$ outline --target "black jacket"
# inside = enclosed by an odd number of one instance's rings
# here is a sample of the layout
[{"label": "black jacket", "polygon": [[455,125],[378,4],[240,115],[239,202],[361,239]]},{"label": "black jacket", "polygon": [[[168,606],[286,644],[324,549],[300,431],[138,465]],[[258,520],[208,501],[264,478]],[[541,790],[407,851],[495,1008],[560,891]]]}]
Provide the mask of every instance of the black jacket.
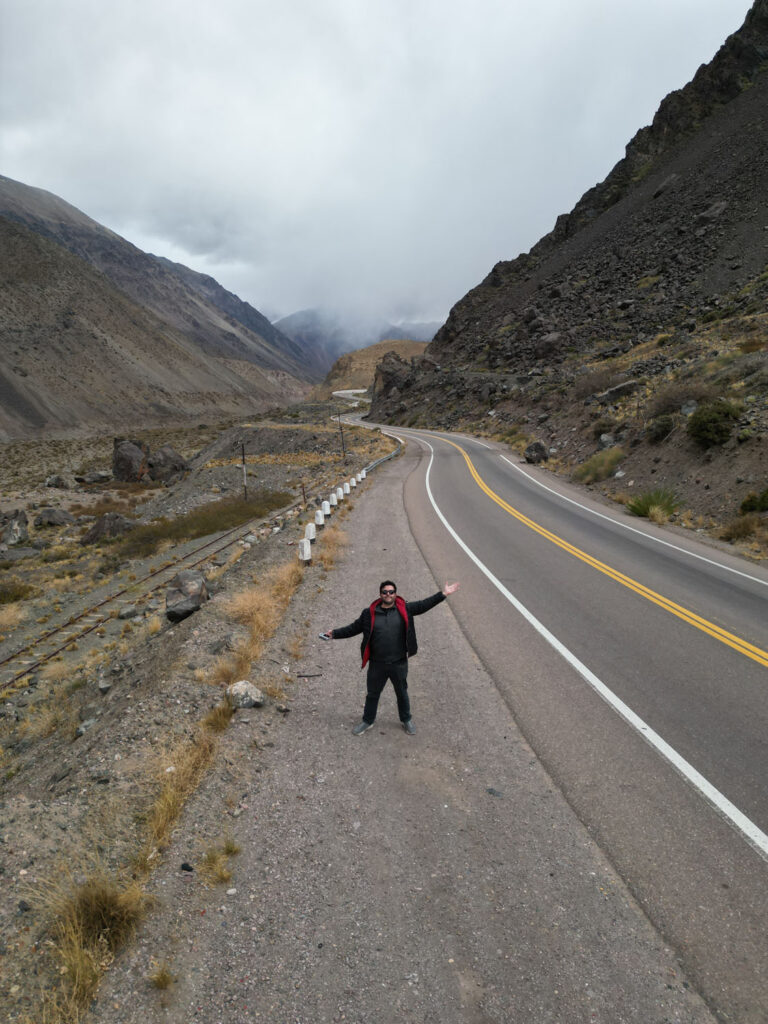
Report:
[{"label": "black jacket", "polygon": [[[395,599],[395,605],[406,623],[406,649],[409,657],[416,654],[418,647],[413,617],[425,613],[446,598],[441,591],[421,601],[407,602],[398,595]],[[370,658],[370,643],[376,609],[381,603],[380,597],[361,612],[360,616],[353,622],[347,626],[331,630],[334,639],[351,637],[362,633],[361,651],[363,668]]]}]

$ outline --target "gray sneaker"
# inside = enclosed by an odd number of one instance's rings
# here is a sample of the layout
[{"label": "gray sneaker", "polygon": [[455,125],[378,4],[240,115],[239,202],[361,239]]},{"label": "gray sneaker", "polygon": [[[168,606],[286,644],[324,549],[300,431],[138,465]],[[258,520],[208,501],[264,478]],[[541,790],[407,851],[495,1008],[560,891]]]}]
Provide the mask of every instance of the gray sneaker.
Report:
[{"label": "gray sneaker", "polygon": [[409,735],[415,735],[415,728],[411,719],[410,719],[401,723],[403,730]]},{"label": "gray sneaker", "polygon": [[363,733],[373,727],[373,723],[369,723],[362,719],[352,730],[353,735],[359,735]]}]

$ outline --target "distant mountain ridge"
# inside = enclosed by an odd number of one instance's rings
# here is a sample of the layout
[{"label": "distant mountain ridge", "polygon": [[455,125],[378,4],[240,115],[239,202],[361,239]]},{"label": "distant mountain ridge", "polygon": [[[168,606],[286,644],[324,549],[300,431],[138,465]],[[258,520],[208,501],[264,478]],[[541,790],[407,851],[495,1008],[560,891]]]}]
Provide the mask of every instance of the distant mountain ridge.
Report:
[{"label": "distant mountain ridge", "polygon": [[383,340],[409,340],[421,342],[431,341],[440,326],[440,322],[406,323],[396,326],[386,322],[383,318],[355,316],[338,311],[313,308],[298,311],[278,320],[275,325],[282,332],[315,353],[316,365],[322,365],[325,373],[341,354],[372,346]]}]

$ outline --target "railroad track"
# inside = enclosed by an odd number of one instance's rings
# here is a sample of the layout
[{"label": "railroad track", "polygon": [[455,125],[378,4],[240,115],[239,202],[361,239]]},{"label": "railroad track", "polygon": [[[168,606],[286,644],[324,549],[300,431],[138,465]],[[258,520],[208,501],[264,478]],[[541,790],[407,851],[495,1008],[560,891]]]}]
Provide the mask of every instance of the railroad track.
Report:
[{"label": "railroad track", "polygon": [[[237,544],[256,528],[274,520],[273,516],[254,519],[219,535],[150,571],[127,586],[105,596],[79,613],[28,640],[25,644],[0,659],[0,701],[6,700],[15,693],[28,687],[31,675],[68,648],[114,619],[116,609],[127,603],[136,604],[147,601],[155,592],[160,590],[180,571],[196,567]],[[402,447],[398,442],[397,448],[391,453],[370,463],[360,475],[364,475],[400,453]],[[298,502],[278,514],[283,515],[303,506]]]},{"label": "railroad track", "polygon": [[[29,676],[70,646],[92,633],[113,619],[115,610],[126,603],[137,604],[145,601],[168,584],[171,578],[184,569],[192,569],[239,543],[256,528],[264,525],[265,519],[261,517],[227,531],[193,548],[153,569],[124,587],[105,596],[79,613],[71,616],[29,640],[22,646],[0,659],[0,700],[5,700],[29,684]],[[290,512],[298,506],[294,505],[286,511]]]}]

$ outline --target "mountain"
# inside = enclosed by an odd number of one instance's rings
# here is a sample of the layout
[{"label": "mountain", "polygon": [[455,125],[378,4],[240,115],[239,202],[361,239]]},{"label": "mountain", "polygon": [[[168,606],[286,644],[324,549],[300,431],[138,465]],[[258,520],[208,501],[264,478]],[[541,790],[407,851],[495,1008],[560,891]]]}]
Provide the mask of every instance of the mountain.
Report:
[{"label": "mountain", "polygon": [[302,389],[294,377],[282,371],[261,369],[251,362],[214,358],[202,351],[190,338],[126,296],[91,265],[16,221],[0,216],[0,248],[4,254],[0,269],[0,440],[94,429],[121,431],[132,426],[246,414],[264,406],[293,401]]},{"label": "mountain", "polygon": [[[0,416],[0,438],[112,423],[110,413],[119,411],[124,427],[131,423],[237,414],[300,398],[322,371],[307,369],[311,362],[304,347],[281,334],[264,317],[211,278],[143,252],[58,197],[0,176],[0,218],[4,257],[1,290],[3,316],[0,337],[1,393],[5,398]],[[102,362],[106,373],[90,387],[83,383]],[[36,272],[34,259],[47,269],[44,277]]]},{"label": "mountain", "polygon": [[318,309],[307,309],[296,312],[277,321],[275,326],[284,334],[314,353],[313,368],[321,366],[323,374],[341,354],[370,346],[387,339],[422,341],[431,341],[439,327],[440,323],[407,323],[396,326],[388,323],[381,318],[360,316],[338,311]]},{"label": "mountain", "polygon": [[[627,450],[622,472],[641,483],[670,479],[688,496],[686,479],[703,479],[697,467],[717,461],[723,482],[717,507],[727,513],[766,471],[762,450],[768,430],[766,343],[768,339],[768,74],[768,0],[756,0],[743,25],[688,85],[664,98],[651,125],[638,132],[627,146],[625,158],[527,253],[497,264],[480,284],[459,301],[415,368],[389,356],[378,367],[371,416],[376,419],[448,427],[479,421],[503,434],[544,441],[568,472],[593,455],[599,445],[613,443]],[[732,440],[703,453],[688,437],[685,407],[725,398],[740,408]],[[650,438],[660,395],[667,395],[674,429],[659,446]],[[603,395],[612,385],[622,385],[625,394]]]}]

